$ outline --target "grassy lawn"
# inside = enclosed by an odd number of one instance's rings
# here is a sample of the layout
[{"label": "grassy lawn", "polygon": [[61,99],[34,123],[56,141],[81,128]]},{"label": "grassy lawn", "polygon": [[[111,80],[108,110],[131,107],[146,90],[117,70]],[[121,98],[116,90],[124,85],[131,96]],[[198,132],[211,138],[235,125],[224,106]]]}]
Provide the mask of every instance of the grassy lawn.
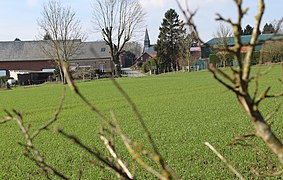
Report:
[{"label": "grassy lawn", "polygon": [[[219,151],[246,177],[252,176],[251,169],[253,168],[259,171],[266,170],[266,159],[252,147],[231,145],[233,137],[253,131],[251,124],[232,93],[228,91],[214,80],[209,72],[177,73],[140,78],[122,78],[117,80],[137,105],[145,120],[162,154],[169,165],[183,179],[231,179],[236,177],[204,144],[207,140]],[[59,104],[64,86],[60,85],[44,85],[37,87],[18,87],[9,91],[0,91],[0,108],[9,110],[13,108],[23,113],[25,122],[30,123],[32,131],[39,127],[50,119]],[[108,178],[115,178],[116,176],[110,173],[101,173],[97,167],[90,165],[89,160],[95,160],[70,142],[52,131],[45,131],[36,138],[35,144],[43,153],[47,162],[53,165],[73,179],[77,178],[78,170],[83,169],[83,179]],[[89,82],[79,82],[78,86],[85,96],[106,116],[110,118],[110,110],[114,111],[121,126],[128,136],[148,146],[143,135],[143,132],[130,107],[110,80],[103,79]],[[23,149],[17,144],[24,141],[14,121],[0,125],[0,179],[44,179],[40,170],[30,161],[22,155]],[[54,126],[59,126],[69,133],[79,137],[85,143],[92,147],[104,148],[97,135],[101,124],[94,114],[71,92],[67,90],[66,98],[62,112]],[[273,71],[261,79],[262,89],[268,85],[272,85],[272,92],[280,91],[283,87],[276,79],[282,76],[280,67],[276,66]],[[130,162],[131,158],[127,153],[117,138],[118,142],[117,147],[123,160],[129,161],[130,169],[135,169],[138,179],[153,178],[147,174],[136,165]],[[279,137],[283,139],[282,126],[283,108],[271,120],[273,129]],[[271,113],[283,99],[272,99],[264,102],[261,106],[265,115]],[[264,147],[263,143],[258,140],[252,139],[248,142]],[[263,148],[263,154],[272,154],[268,149]],[[267,68],[254,67],[254,71]],[[0,117],[5,116],[4,111],[0,111]],[[277,158],[271,156],[272,162]]]}]

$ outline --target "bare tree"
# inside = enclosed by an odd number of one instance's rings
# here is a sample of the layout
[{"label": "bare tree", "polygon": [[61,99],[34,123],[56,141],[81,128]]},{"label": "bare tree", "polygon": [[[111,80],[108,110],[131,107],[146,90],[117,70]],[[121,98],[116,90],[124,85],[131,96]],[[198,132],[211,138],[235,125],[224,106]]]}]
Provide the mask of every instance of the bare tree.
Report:
[{"label": "bare tree", "polygon": [[270,62],[273,63],[282,62],[283,60],[283,41],[278,41],[272,42],[266,42],[263,46],[262,50],[261,51],[262,56],[261,57],[261,62],[264,63]]},{"label": "bare tree", "polygon": [[120,56],[123,51],[125,44],[133,38],[143,25],[145,14],[138,0],[94,0],[93,9],[93,22],[97,30],[101,31],[103,38],[108,46],[110,47],[110,51],[113,62],[112,67],[112,73],[119,76],[121,72],[120,61]]},{"label": "bare tree", "polygon": [[142,46],[139,42],[135,41],[129,41],[131,42],[127,42],[125,45],[124,50],[127,51],[131,52],[137,57],[141,55],[142,53]]},{"label": "bare tree", "polygon": [[85,38],[85,34],[82,32],[80,22],[76,17],[76,13],[72,11],[70,7],[65,7],[60,3],[56,1],[49,1],[48,3],[43,5],[42,18],[38,20],[38,24],[40,28],[40,37],[44,38],[47,34],[49,39],[42,41],[41,46],[42,49],[45,54],[55,61],[60,73],[61,79],[65,84],[65,80],[62,68],[64,62],[68,62],[69,58],[76,54],[81,46],[82,42]]},{"label": "bare tree", "polygon": [[213,49],[217,55],[217,56],[220,60],[220,65],[224,67],[225,67],[230,64],[229,59],[229,55],[230,53],[225,50],[225,47],[228,46],[231,40],[231,37],[233,37],[233,32],[230,26],[228,26],[220,22],[217,30],[214,34],[214,38],[215,37],[217,41],[217,45],[212,47],[212,51]]},{"label": "bare tree", "polygon": [[[264,91],[260,92],[259,83],[260,78],[272,69],[272,68],[265,72],[259,72],[255,74],[251,74],[252,66],[252,58],[255,47],[258,43],[259,30],[265,8],[265,0],[258,0],[258,11],[255,17],[255,22],[250,41],[247,47],[247,52],[243,58],[240,50],[244,46],[241,39],[241,26],[243,18],[247,13],[248,9],[243,9],[243,0],[234,0],[238,15],[236,22],[234,22],[229,18],[225,18],[219,14],[217,14],[217,20],[227,23],[233,28],[235,44],[230,47],[226,45],[225,50],[233,55],[238,64],[238,67],[230,67],[232,73],[225,72],[212,65],[209,66],[209,70],[217,81],[235,94],[237,99],[249,118],[252,125],[253,125],[255,132],[249,133],[235,138],[236,141],[242,140],[248,137],[257,137],[261,139],[277,157],[279,162],[283,165],[283,144],[276,134],[272,131],[271,126],[268,122],[278,110],[278,108],[274,110],[275,111],[265,117],[259,105],[265,100],[269,98],[273,98],[283,96],[283,91],[274,94],[270,94],[270,85]],[[196,13],[196,11],[191,11],[187,3],[187,9],[182,11],[187,19],[187,25],[191,26],[200,42],[203,42],[199,35],[197,27],[193,20]],[[273,175],[282,176],[283,172],[281,170],[280,172],[272,174]],[[250,87],[255,83],[255,87],[252,91]],[[183,9],[178,1],[177,1],[181,9]]]},{"label": "bare tree", "polygon": [[222,23],[219,23],[217,31],[214,33],[214,37],[217,38],[223,38],[223,43],[227,43],[225,39],[227,37],[231,37],[233,36],[233,32],[230,26],[226,25]]},{"label": "bare tree", "polygon": [[283,23],[282,25],[283,21],[283,18],[282,18],[278,20],[275,20],[271,23],[274,28],[275,28],[275,32],[274,32],[276,35],[281,34],[282,36],[283,32]]}]

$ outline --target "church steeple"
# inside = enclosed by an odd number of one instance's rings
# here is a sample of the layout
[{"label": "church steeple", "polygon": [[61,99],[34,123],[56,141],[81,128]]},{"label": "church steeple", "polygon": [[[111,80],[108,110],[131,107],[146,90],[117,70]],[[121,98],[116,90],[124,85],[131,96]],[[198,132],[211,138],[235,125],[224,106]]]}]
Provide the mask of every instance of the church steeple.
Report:
[{"label": "church steeple", "polygon": [[144,50],[149,48],[150,46],[150,41],[149,36],[147,28],[145,32],[144,45]]}]

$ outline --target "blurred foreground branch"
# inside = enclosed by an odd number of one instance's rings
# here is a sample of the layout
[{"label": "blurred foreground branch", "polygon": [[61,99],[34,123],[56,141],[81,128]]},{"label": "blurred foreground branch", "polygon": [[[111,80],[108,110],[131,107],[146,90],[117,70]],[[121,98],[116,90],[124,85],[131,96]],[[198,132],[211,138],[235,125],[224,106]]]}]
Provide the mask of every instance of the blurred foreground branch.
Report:
[{"label": "blurred foreground branch", "polygon": [[[218,14],[216,20],[227,23],[232,26],[235,44],[232,46],[226,48],[229,53],[232,53],[234,59],[238,65],[236,68],[232,68],[232,73],[230,74],[219,69],[213,65],[209,65],[208,69],[213,75],[213,76],[217,81],[235,94],[237,99],[249,118],[255,130],[255,135],[261,139],[278,158],[279,162],[283,165],[283,145],[282,143],[272,130],[270,125],[266,122],[274,115],[272,114],[266,118],[263,117],[262,112],[259,106],[259,103],[267,98],[283,97],[283,91],[275,94],[269,94],[271,87],[267,87],[258,97],[259,85],[259,78],[267,73],[258,73],[254,76],[251,75],[252,66],[251,62],[255,47],[258,43],[259,30],[261,22],[265,9],[265,0],[258,0],[258,10],[255,17],[254,26],[250,41],[249,43],[244,45],[241,38],[241,27],[243,18],[248,13],[248,8],[243,8],[243,0],[234,0],[234,3],[237,9],[238,16],[235,22]],[[192,28],[193,33],[196,34],[196,37],[200,37],[197,27],[193,20],[195,15],[188,6],[184,9],[177,0],[180,8],[181,8],[186,19],[186,25]],[[250,87],[252,82],[256,82],[256,87],[253,92]],[[241,49],[245,46],[247,51],[243,58]],[[204,42],[199,38],[198,38],[199,42]],[[270,68],[267,72],[271,70]]]}]

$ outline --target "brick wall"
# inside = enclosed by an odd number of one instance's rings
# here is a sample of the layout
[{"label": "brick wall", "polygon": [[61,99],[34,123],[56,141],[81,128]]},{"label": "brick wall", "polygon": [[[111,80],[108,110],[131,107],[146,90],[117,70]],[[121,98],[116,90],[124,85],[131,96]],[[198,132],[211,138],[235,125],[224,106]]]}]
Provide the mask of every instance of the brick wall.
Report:
[{"label": "brick wall", "polygon": [[0,69],[7,70],[24,70],[37,71],[41,71],[43,69],[55,68],[56,67],[54,62],[46,60],[42,60],[38,61],[0,61]]}]

